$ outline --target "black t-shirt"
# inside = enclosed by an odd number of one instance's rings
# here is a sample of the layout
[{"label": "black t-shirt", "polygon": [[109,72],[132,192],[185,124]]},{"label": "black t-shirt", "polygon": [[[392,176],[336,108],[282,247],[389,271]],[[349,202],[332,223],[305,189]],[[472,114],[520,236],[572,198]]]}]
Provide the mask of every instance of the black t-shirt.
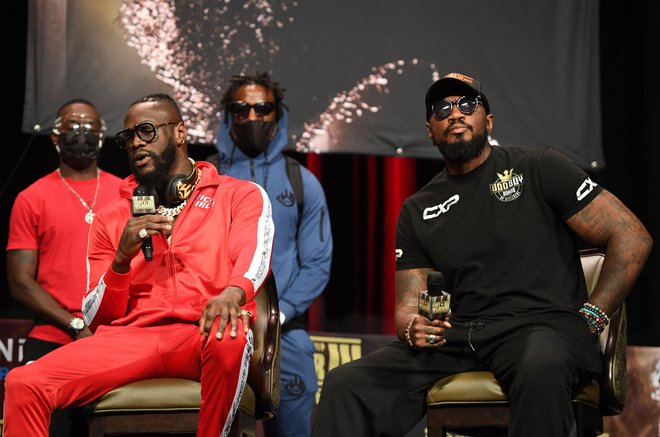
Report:
[{"label": "black t-shirt", "polygon": [[473,320],[496,321],[519,316],[533,316],[541,312],[576,311],[587,298],[575,236],[564,222],[589,203],[603,189],[594,183],[582,169],[560,153],[550,148],[493,147],[491,154],[482,165],[465,175],[451,176],[444,170],[424,187],[405,201],[399,214],[396,233],[396,256],[397,270],[432,268],[443,273],[447,282],[447,290],[452,296],[452,320],[462,322]]}]

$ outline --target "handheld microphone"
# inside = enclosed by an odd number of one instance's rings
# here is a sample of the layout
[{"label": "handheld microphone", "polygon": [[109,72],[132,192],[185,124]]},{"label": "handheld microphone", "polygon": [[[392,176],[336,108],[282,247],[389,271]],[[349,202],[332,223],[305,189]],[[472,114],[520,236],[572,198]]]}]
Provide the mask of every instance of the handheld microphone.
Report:
[{"label": "handheld microphone", "polygon": [[[132,207],[133,216],[140,216],[148,214],[156,214],[157,195],[153,189],[150,190],[140,184],[133,190]],[[142,242],[142,251],[146,261],[151,261],[153,258],[153,245],[151,235]]]},{"label": "handheld microphone", "polygon": [[428,290],[420,292],[418,300],[418,312],[430,320],[438,319],[442,320],[450,313],[450,296],[445,290],[446,286],[446,282],[441,272],[437,271],[433,271],[428,273],[427,282],[427,286]]}]

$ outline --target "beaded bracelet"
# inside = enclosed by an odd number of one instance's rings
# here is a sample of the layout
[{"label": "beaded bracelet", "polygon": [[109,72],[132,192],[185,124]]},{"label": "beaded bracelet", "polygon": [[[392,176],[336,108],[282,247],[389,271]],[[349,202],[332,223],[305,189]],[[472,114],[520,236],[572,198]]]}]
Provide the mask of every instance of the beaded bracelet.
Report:
[{"label": "beaded bracelet", "polygon": [[584,308],[591,311],[596,315],[598,319],[603,321],[604,323],[604,327],[608,325],[610,321],[609,316],[603,311],[600,308],[593,304],[588,302],[583,303],[583,308]]},{"label": "beaded bracelet", "polygon": [[413,323],[416,318],[416,316],[414,316],[407,324],[405,329],[404,330],[404,334],[407,342],[410,347],[414,347],[410,334],[410,330]]},{"label": "beaded bracelet", "polygon": [[603,332],[605,327],[604,323],[595,319],[590,315],[584,311],[580,311],[581,315],[582,314],[589,326],[590,331],[595,335],[598,336]]},{"label": "beaded bracelet", "polygon": [[593,334],[598,336],[604,331],[605,327],[609,324],[610,320],[606,313],[601,310],[600,308],[595,305],[588,302],[585,302],[582,307],[579,311],[581,315],[583,315],[587,322],[589,326],[590,330]]}]

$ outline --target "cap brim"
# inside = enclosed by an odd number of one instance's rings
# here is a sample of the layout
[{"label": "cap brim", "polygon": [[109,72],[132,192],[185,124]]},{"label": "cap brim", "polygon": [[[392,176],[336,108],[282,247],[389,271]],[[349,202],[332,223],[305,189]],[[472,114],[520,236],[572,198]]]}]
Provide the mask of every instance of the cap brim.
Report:
[{"label": "cap brim", "polygon": [[427,105],[450,96],[457,95],[455,96],[472,95],[480,95],[479,91],[462,81],[454,78],[444,78],[435,82],[428,90],[426,96],[426,101]]}]

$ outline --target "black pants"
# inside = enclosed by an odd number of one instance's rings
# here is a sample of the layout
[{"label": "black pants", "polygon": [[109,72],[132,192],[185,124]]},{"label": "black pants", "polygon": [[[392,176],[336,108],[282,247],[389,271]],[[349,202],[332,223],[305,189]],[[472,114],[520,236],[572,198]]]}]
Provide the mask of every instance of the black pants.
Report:
[{"label": "black pants", "polygon": [[422,419],[426,411],[426,392],[440,378],[457,373],[476,370],[489,370],[493,372],[511,402],[509,436],[534,436],[565,437],[576,431],[571,401],[573,392],[601,372],[601,366],[598,339],[591,334],[586,323],[576,314],[562,313],[535,316],[533,321],[518,317],[501,322],[480,324],[471,326],[455,322],[446,335],[447,343],[433,352],[416,350],[399,341],[394,342],[358,360],[339,366],[328,373],[325,378],[313,430],[313,437],[360,436],[403,436]]},{"label": "black pants", "polygon": [[[88,405],[60,410],[55,410],[52,415],[49,431],[50,437],[86,437],[88,434],[88,426],[90,409]],[[22,365],[33,361],[62,346],[61,344],[49,342],[32,338],[27,338],[23,346],[23,356]],[[84,359],[80,357],[71,357],[71,365],[74,366],[77,359]]]}]

